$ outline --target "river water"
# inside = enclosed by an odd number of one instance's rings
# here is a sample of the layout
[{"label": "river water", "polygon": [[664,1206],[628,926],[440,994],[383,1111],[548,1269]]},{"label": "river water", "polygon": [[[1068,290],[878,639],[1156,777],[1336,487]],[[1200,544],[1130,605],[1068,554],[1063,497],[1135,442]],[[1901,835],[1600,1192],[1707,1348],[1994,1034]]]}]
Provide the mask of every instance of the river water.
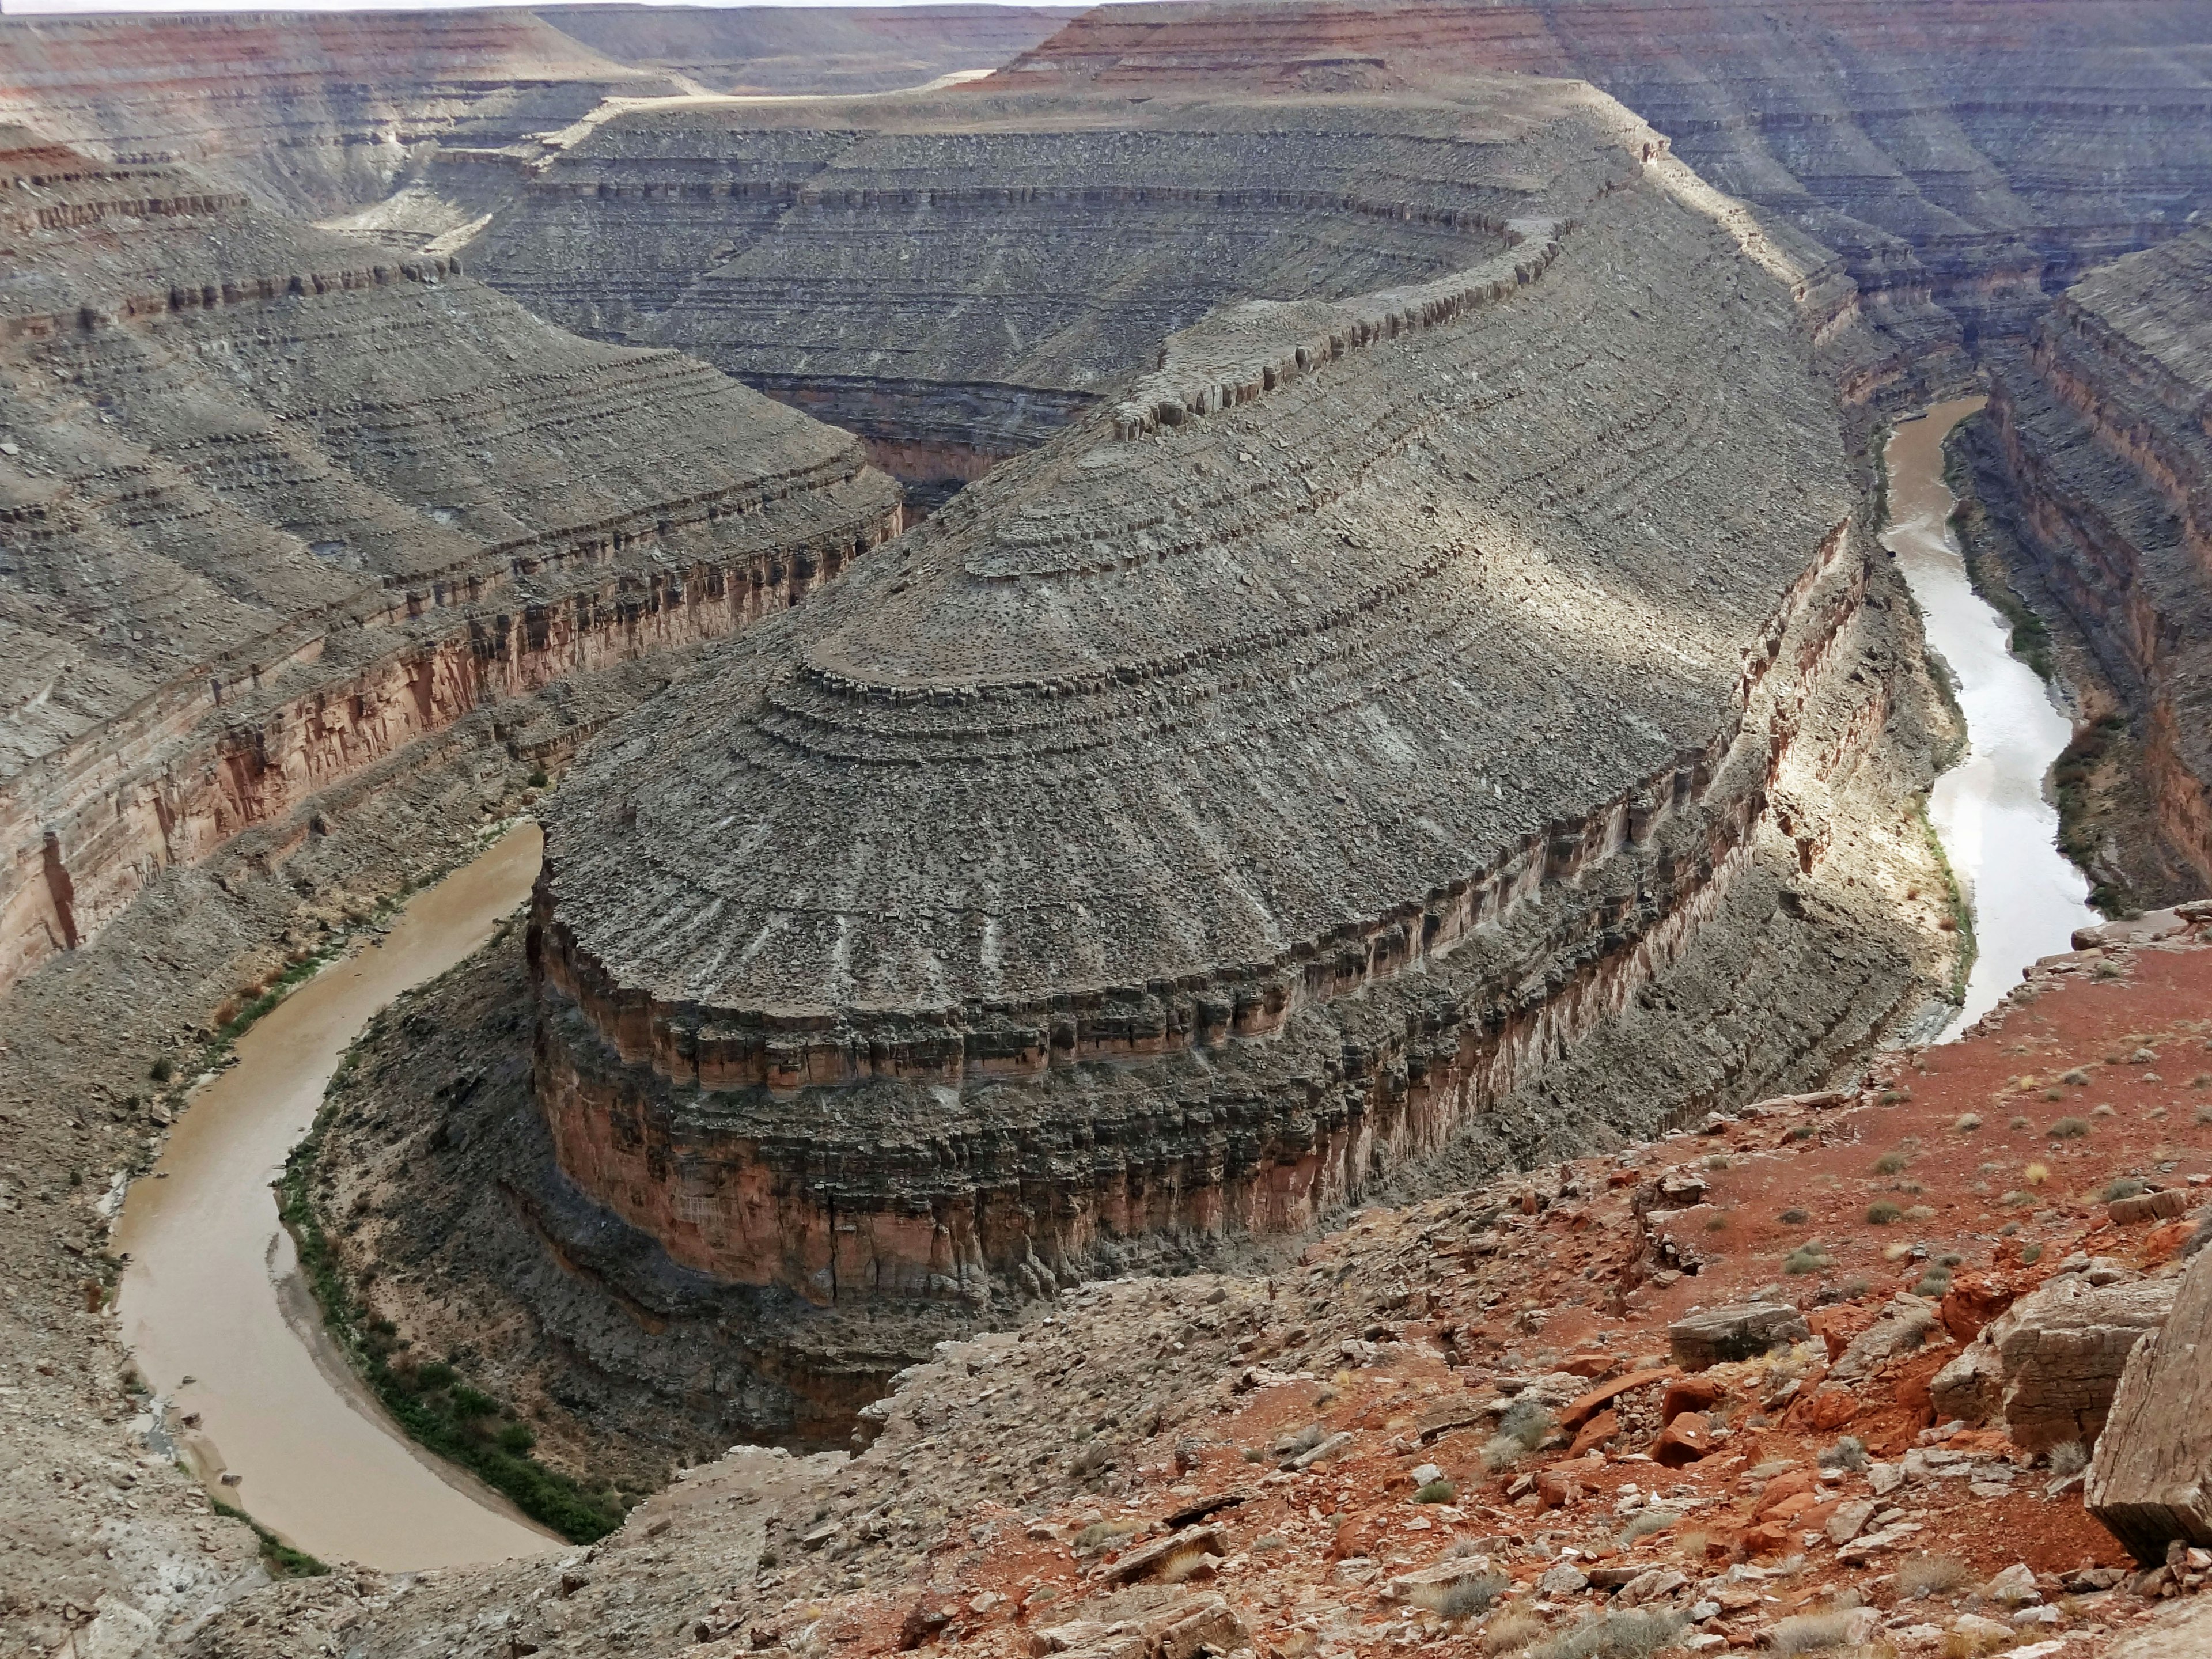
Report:
[{"label": "river water", "polygon": [[1929,813],[1956,876],[1972,905],[1978,951],[1960,1010],[1944,1036],[1954,1036],[1994,1006],[2038,957],[2069,950],[2072,931],[2103,920],[2087,904],[2088,881],[2057,848],[2058,816],[2045,793],[2045,775],[2071,736],[2071,724],[2038,675],[2008,652],[2008,625],[1972,590],[1957,541],[1947,525],[1955,499],[1942,480],[1944,437],[1956,423],[1983,407],[1978,397],[1935,405],[1923,416],[1899,423],[1887,447],[1890,525],[1881,539],[1895,555],[1924,617],[1929,643],[1954,672],[1969,735],[1966,756],[1936,781]]},{"label": "river water", "polygon": [[[289,1152],[311,1124],[335,1066],[372,1016],[407,988],[435,976],[476,951],[526,897],[539,866],[542,836],[526,823],[405,905],[384,939],[354,950],[301,986],[238,1040],[237,1063],[198,1090],[150,1176],[131,1184],[117,1226],[114,1248],[130,1255],[118,1299],[124,1338],[155,1394],[201,1421],[182,1435],[184,1450],[211,1487],[294,1546],[319,1557],[396,1571],[506,1559],[559,1546],[495,1492],[408,1443],[382,1413],[320,1324],[270,1189]],[[236,1487],[215,1485],[223,1472],[242,1477]]]}]

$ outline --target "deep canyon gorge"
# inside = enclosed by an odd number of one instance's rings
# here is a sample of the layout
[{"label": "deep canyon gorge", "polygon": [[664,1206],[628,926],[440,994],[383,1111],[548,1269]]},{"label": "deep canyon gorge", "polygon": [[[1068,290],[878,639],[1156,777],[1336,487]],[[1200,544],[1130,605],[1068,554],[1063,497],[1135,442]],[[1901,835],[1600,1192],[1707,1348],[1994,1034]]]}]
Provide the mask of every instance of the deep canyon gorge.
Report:
[{"label": "deep canyon gorge", "polygon": [[[1270,1310],[1351,1219],[1428,1215],[1528,1171],[1530,1218],[1691,1125],[1906,1109],[1974,964],[1975,924],[1926,812],[1969,732],[1885,528],[1889,429],[1931,402],[1987,394],[1944,449],[1968,569],[2074,733],[2051,778],[2060,843],[2106,912],[2164,939],[2212,886],[2204,653],[2212,386],[2212,17],[2164,0],[1223,4],[688,11],[675,8],[0,20],[0,1224],[12,1450],[36,1486],[0,1510],[0,1653],[819,1650],[839,1607],[902,1608],[862,1650],[929,1644],[899,1516],[945,1527],[953,1488],[845,1513],[848,1442],[901,1492],[1006,1342],[1176,1301],[1183,1347],[1270,1360],[1336,1398],[1337,1317]],[[380,949],[391,910],[526,813],[545,831],[526,910],[293,1080],[327,1097],[283,1176],[282,1317],[331,1326],[319,1354],[381,1410],[570,1539],[658,1537],[679,1580],[726,1544],[713,1613],[557,1572],[573,1613],[495,1616],[544,1564],[389,1581],[346,1571],[257,1589],[312,1541],[313,1478],[266,1514],[212,1404],[192,1412],[174,1345],[118,1346],[119,1206],[270,1007]],[[1178,1477],[1206,1455],[1152,1335],[1157,1369],[1098,1373],[1097,1422],[1017,1474],[963,1450],[978,1527],[1135,1492],[1137,1443],[1165,1435]],[[984,1648],[1189,1656],[1247,1640],[1251,1608],[1176,1636],[1129,1589],[1079,1638],[958,1613]],[[1729,1241],[1662,1239],[1637,1200],[1650,1261],[1516,1328],[1653,1306]],[[1426,1308],[1384,1276],[1343,1337],[1349,1376]],[[394,1569],[477,1559],[465,1519],[418,1563],[402,1525],[331,1550]],[[272,1533],[214,1516],[177,1456]]]}]

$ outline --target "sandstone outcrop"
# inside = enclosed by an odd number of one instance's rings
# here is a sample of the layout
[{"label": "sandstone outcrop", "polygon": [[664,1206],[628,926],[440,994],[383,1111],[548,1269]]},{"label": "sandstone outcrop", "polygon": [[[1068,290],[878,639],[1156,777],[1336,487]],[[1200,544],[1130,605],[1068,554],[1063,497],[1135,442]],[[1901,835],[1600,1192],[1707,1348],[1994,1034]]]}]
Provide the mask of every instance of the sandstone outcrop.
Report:
[{"label": "sandstone outcrop", "polygon": [[2163,1328],[2137,1339],[2089,1471],[2084,1498],[2091,1511],[2147,1565],[2164,1565],[2172,1543],[2212,1546],[2212,1251],[2199,1250],[2183,1278]]},{"label": "sandstone outcrop", "polygon": [[2202,228],[2095,271],[2064,292],[2021,343],[1992,354],[1991,437],[1976,472],[1977,489],[2048,592],[2077,623],[2131,717],[2158,836],[2201,891],[2212,884],[2212,443],[2203,420],[2212,373],[2212,234]]},{"label": "sandstone outcrop", "polygon": [[[981,1297],[996,1273],[1045,1293],[1124,1237],[1295,1229],[1452,1136],[1616,1010],[1685,950],[1776,825],[1809,872],[1824,853],[1799,800],[1771,804],[1802,722],[1857,684],[1848,635],[1868,587],[1836,416],[1778,255],[1728,217],[1626,112],[1584,88],[1474,84],[1449,112],[1407,118],[1464,223],[1493,224],[1449,275],[1345,301],[1234,307],[1166,345],[1158,370],[963,498],[821,603],[720,653],[652,713],[607,734],[555,807],[534,923],[541,1097],[569,1178],[691,1268],[814,1298]],[[1317,154],[1350,167],[1393,119],[1349,100],[1350,137],[1308,106]],[[1846,770],[1886,717],[1868,704],[1820,764]],[[1237,105],[1170,112],[1166,125],[1233,127],[1258,117]]]},{"label": "sandstone outcrop", "polygon": [[1931,1395],[1937,1419],[2000,1425],[2015,1446],[2035,1454],[2067,1443],[2094,1445],[2103,1431],[2131,1352],[2144,1334],[2160,1328],[2173,1305],[2176,1286],[2172,1279],[2142,1279],[2094,1286],[2081,1274],[2059,1276],[2001,1315],[1931,1380]]},{"label": "sandstone outcrop", "polygon": [[486,702],[647,651],[704,641],[781,607],[898,528],[896,487],[867,466],[855,443],[672,353],[606,349],[556,331],[434,258],[410,258],[287,225],[179,169],[101,163],[9,129],[0,146],[0,247],[11,276],[0,304],[0,965],[1,986],[46,956],[88,940],[162,867],[196,860],[246,825],[285,820],[314,793]]}]

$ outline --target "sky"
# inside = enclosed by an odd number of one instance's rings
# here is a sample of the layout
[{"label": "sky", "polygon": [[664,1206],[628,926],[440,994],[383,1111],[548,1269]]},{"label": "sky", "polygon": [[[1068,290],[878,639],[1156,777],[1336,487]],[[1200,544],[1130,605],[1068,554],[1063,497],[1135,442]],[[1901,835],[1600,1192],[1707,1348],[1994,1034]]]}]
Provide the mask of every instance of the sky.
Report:
[{"label": "sky", "polygon": [[[484,4],[487,0],[0,0],[0,15],[158,12],[410,10],[455,9]],[[803,6],[896,5],[939,3],[940,0],[751,0],[752,3]],[[715,0],[633,0],[646,3],[712,5]],[[618,3],[621,0],[558,0],[558,3]],[[1023,3],[1024,0],[981,0],[988,3]]]}]

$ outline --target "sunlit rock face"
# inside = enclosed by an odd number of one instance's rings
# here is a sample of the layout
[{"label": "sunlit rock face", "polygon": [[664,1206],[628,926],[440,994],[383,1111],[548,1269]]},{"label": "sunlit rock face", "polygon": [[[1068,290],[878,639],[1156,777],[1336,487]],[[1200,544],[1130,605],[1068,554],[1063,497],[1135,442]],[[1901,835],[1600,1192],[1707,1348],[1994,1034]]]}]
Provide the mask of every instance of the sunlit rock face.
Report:
[{"label": "sunlit rock face", "polygon": [[[1297,1227],[1441,1140],[1632,997],[1693,937],[1774,818],[1767,791],[1823,702],[1865,677],[1838,647],[1866,591],[1834,397],[1801,302],[1805,273],[1668,157],[1652,131],[1587,87],[1478,79],[1407,110],[1347,100],[1171,109],[1164,126],[1274,123],[1284,170],[1426,159],[1402,197],[1492,228],[1444,275],[1344,300],[1232,305],[1175,337],[1057,439],[1007,465],[821,598],[719,648],[661,701],[608,733],[557,798],[533,920],[539,1095],[568,1177],[692,1267],[817,1298],[977,1296],[991,1274],[1042,1285],[1118,1241]],[[1873,703],[1820,761],[1832,772],[1881,726]],[[1119,99],[1088,118],[1127,123]]]},{"label": "sunlit rock face", "polygon": [[462,276],[449,259],[403,255],[291,225],[179,168],[112,164],[0,129],[0,986],[48,955],[86,943],[166,866],[196,860],[249,824],[307,836],[311,798],[489,702],[653,650],[699,642],[781,608],[898,529],[896,486],[868,467],[855,442],[673,353],[623,350],[576,339]]}]

